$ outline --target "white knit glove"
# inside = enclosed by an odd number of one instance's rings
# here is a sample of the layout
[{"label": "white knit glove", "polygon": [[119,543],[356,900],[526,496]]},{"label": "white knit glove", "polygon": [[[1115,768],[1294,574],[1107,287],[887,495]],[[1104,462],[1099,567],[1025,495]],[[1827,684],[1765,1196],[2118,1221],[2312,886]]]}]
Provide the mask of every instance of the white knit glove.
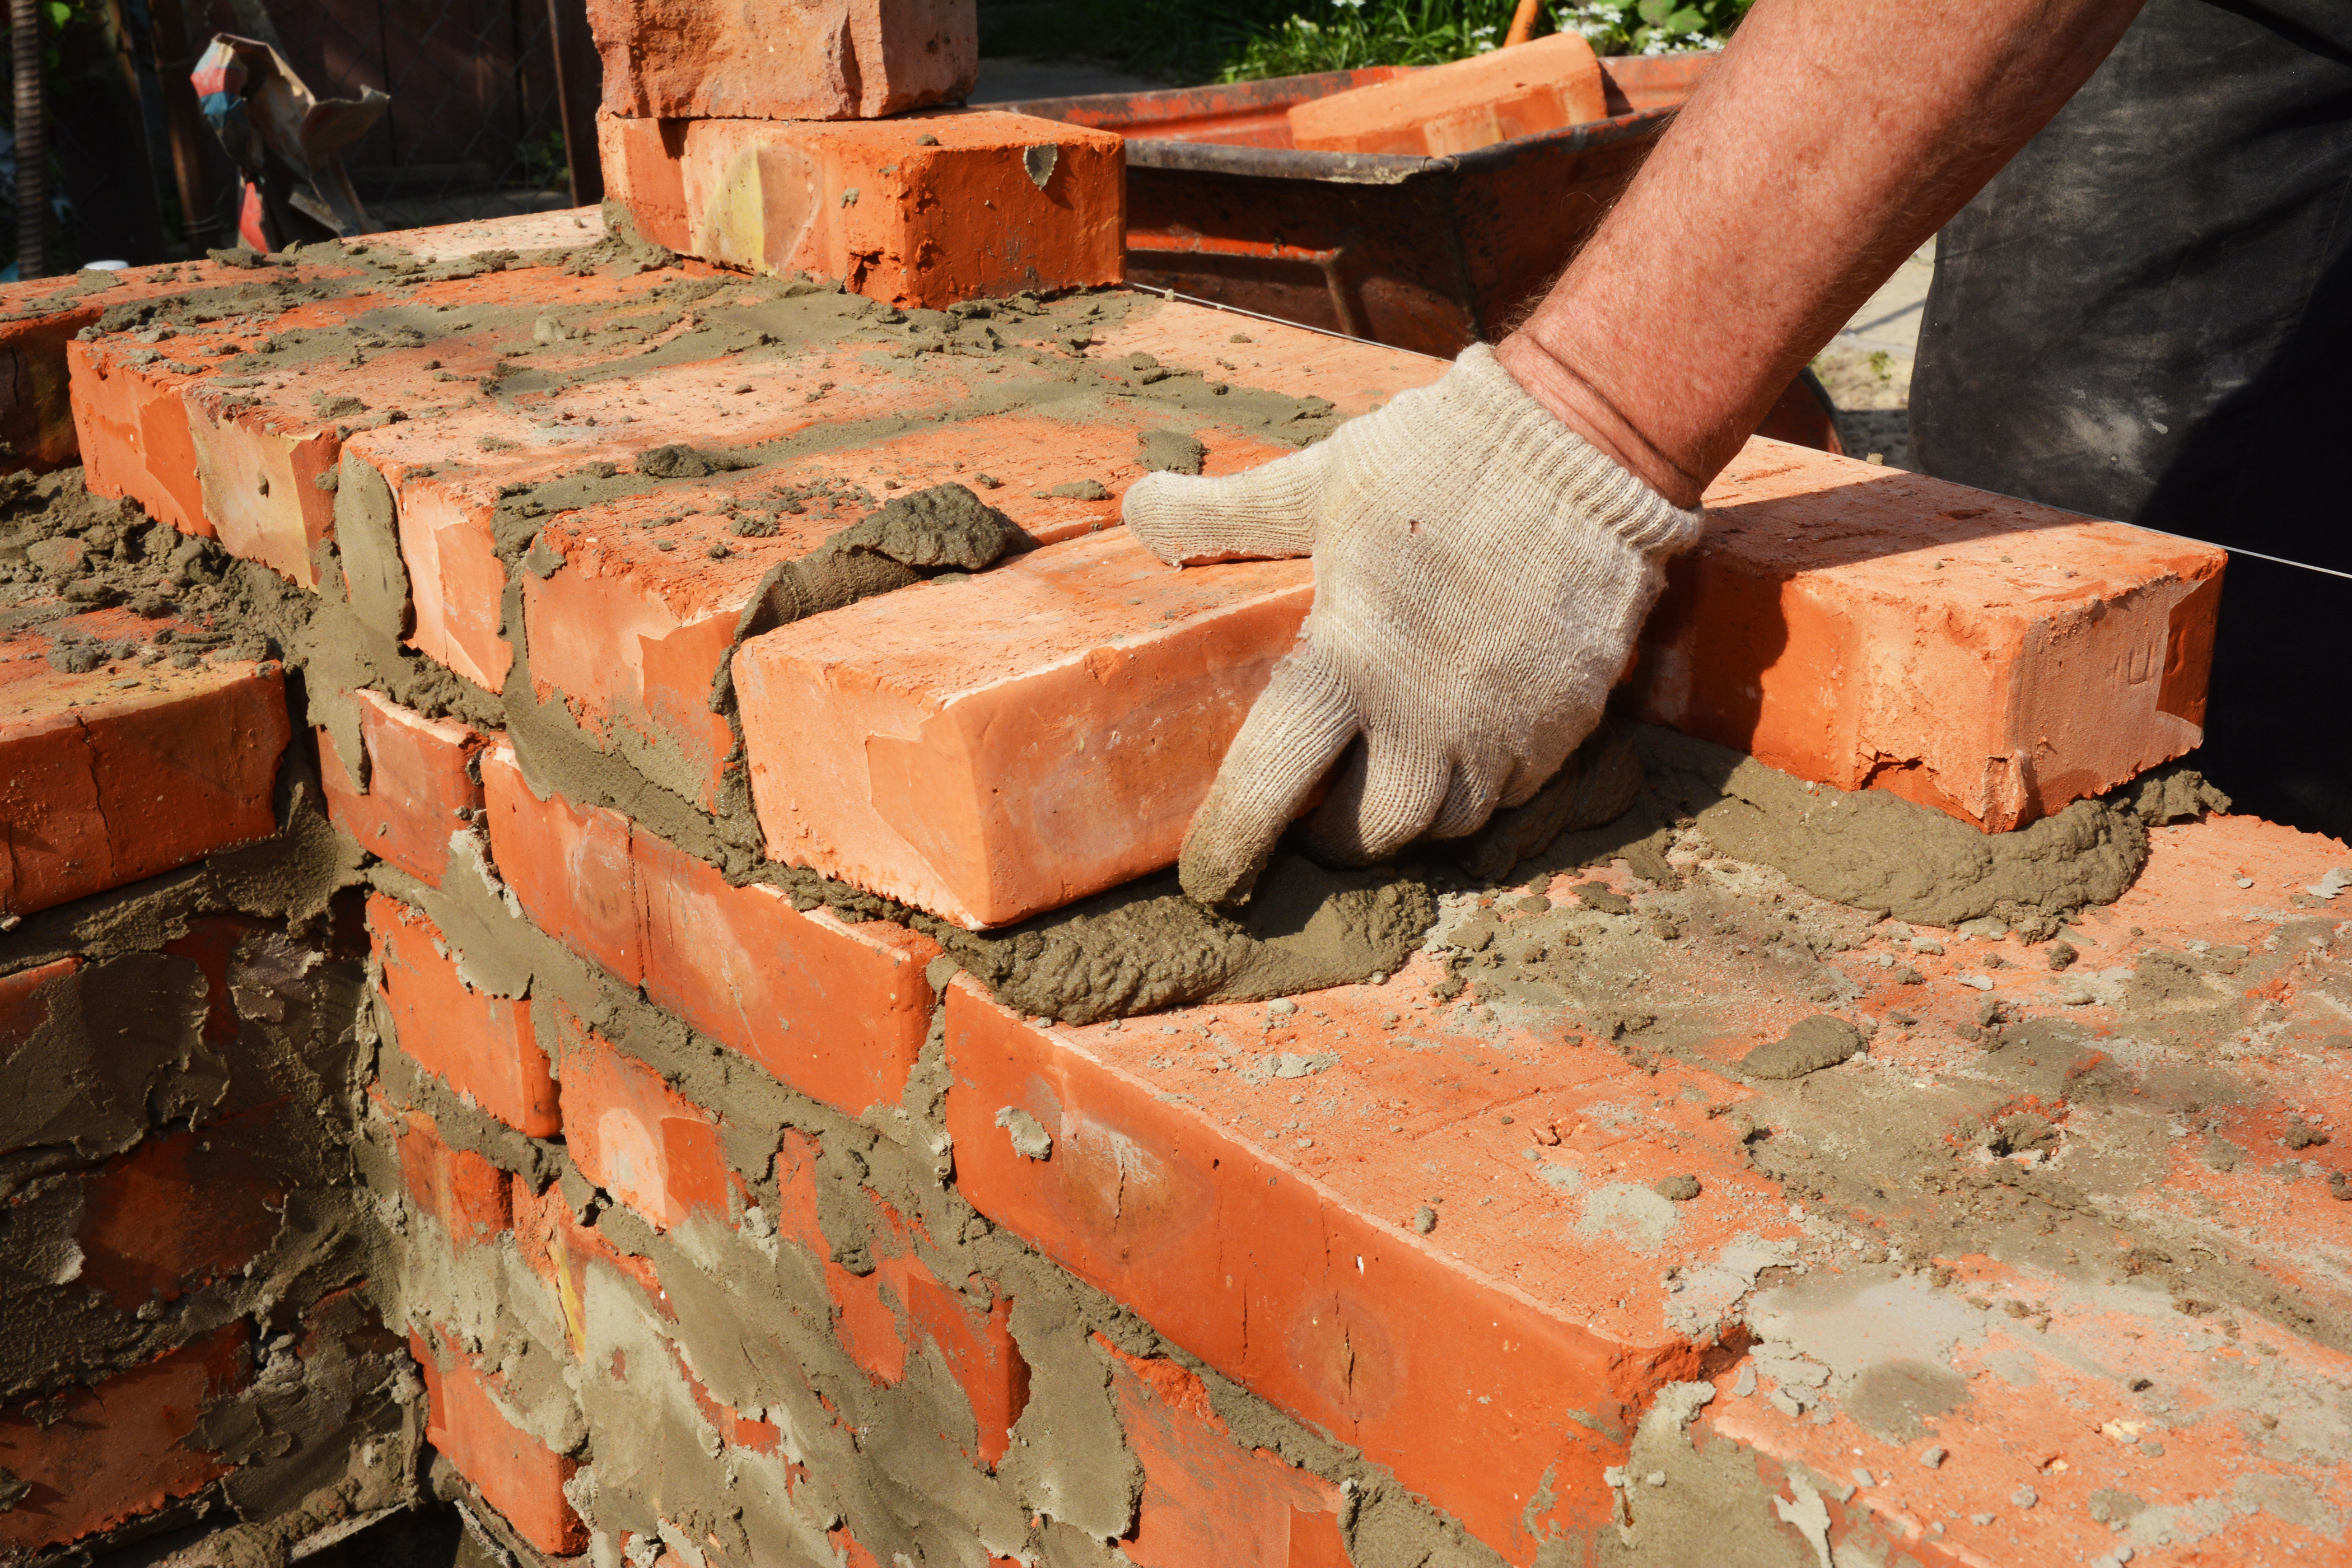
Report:
[{"label": "white knit glove", "polygon": [[1379,861],[1417,837],[1462,837],[1534,795],[1594,726],[1663,580],[1663,560],[1696,541],[1702,513],[1677,509],[1561,424],[1512,379],[1486,346],[1473,345],[1441,380],[1345,425],[1322,444],[1244,474],[1214,479],[1150,473],[1127,491],[1123,518],[1140,540],[1171,564],[1313,554],[1316,600],[1299,637],[1246,719],[1182,845],[1181,876],[1186,892],[1210,904],[1244,900],[1288,822],[1332,762],[1362,739],[1307,827],[1311,852],[1339,864]]}]

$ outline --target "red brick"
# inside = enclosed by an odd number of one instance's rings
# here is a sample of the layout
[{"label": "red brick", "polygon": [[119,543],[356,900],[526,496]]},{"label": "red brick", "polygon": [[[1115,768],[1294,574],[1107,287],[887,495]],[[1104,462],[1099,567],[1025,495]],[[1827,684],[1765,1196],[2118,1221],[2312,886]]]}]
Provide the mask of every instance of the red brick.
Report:
[{"label": "red brick", "polygon": [[923,972],[940,950],[928,939],[887,922],[846,925],[825,910],[796,911],[780,889],[762,884],[731,888],[718,871],[612,811],[534,794],[507,745],[485,752],[482,764],[493,851],[502,876],[534,921],[712,1038],[746,1057],[788,1085],[854,1114],[898,1100],[925,1037],[935,995]]},{"label": "red brick", "polygon": [[562,1130],[557,1086],[546,1054],[535,1038],[530,1001],[492,995],[467,984],[461,972],[462,958],[428,918],[381,894],[370,895],[367,909],[373,950],[382,971],[381,988],[392,1014],[395,1042],[419,1066],[444,1080],[466,1102],[529,1135],[551,1138]]},{"label": "red brick", "polygon": [[755,802],[771,858],[814,868],[974,928],[1011,923],[1169,864],[1233,734],[1303,620],[1313,593],[1310,563],[1297,560],[1171,570],[1121,530],[1042,549],[970,582],[910,588],[781,628],[746,644],[733,667]]},{"label": "red brick", "polygon": [[1264,1449],[1243,1449],[1212,1407],[1202,1380],[1174,1361],[1129,1356],[1097,1335],[1095,1340],[1110,1363],[1111,1384],[1129,1447],[1143,1470],[1144,1482],[1134,1534],[1120,1546],[1140,1568],[1187,1568],[1212,1562],[1237,1568],[1349,1568],[1338,1519],[1343,1499],[1338,1486]]},{"label": "red brick", "polygon": [[266,1106],[205,1122],[198,1131],[152,1133],[134,1149],[82,1178],[81,1216],[75,1234],[84,1260],[79,1283],[105,1292],[121,1310],[133,1311],[153,1299],[168,1302],[234,1273],[262,1255],[277,1237],[287,1196],[284,1183],[270,1168],[269,1155],[280,1143],[274,1106]]},{"label": "red brick", "polygon": [[191,669],[110,661],[81,675],[57,669],[44,657],[58,632],[72,629],[100,637],[146,638],[155,628],[124,610],[89,613],[8,637],[0,666],[0,910],[29,912],[163,872],[276,830],[274,792],[278,763],[291,733],[279,666],[218,658]]},{"label": "red brick", "polygon": [[202,1340],[90,1386],[68,1387],[36,1416],[14,1410],[0,1417],[0,1466],[29,1489],[0,1519],[0,1548],[28,1554],[88,1537],[153,1512],[174,1499],[192,1497],[236,1467],[193,1440],[207,1406],[245,1384],[249,1375],[246,1324],[239,1321]]},{"label": "red brick", "polygon": [[[851,290],[897,305],[939,307],[976,296],[1118,283],[1124,277],[1125,195],[1122,139],[1115,133],[996,110],[970,110],[855,122],[707,119],[684,121],[600,116],[600,146],[610,193],[628,206],[646,236],[688,256],[765,274],[803,271],[843,279]],[[1030,172],[1033,162],[1046,167],[1043,184]]]},{"label": "red brick", "polygon": [[1592,48],[1580,34],[1566,32],[1297,104],[1287,111],[1294,144],[1304,150],[1440,156],[1467,152],[1507,140],[1608,118],[1602,74]]},{"label": "red brick", "polygon": [[482,1244],[514,1227],[509,1175],[477,1152],[453,1149],[441,1138],[436,1119],[420,1110],[393,1108],[377,1090],[371,1091],[394,1124],[404,1185],[412,1202],[437,1219],[457,1245]]},{"label": "red brick", "polygon": [[622,1054],[558,1001],[555,1015],[567,1150],[583,1175],[630,1206],[659,1230],[672,1230],[699,1214],[729,1222],[741,1186],[729,1167],[719,1129],[709,1112],[673,1090],[653,1067]]},{"label": "red brick", "polygon": [[318,731],[322,784],[330,817],[370,853],[436,889],[443,885],[453,836],[467,830],[482,803],[481,785],[472,772],[473,758],[486,742],[483,736],[457,721],[428,719],[369,689],[351,693],[357,709],[367,785],[362,791],[324,729]]},{"label": "red brick", "polygon": [[1669,590],[1642,637],[1636,688],[1643,716],[1738,749],[1794,775],[1846,788],[1881,787],[1993,831],[2008,830],[2117,784],[2199,744],[2223,552],[2206,546],[1761,438],[1752,441],[1706,493],[1708,528],[1699,547],[1672,569]]},{"label": "red brick", "polygon": [[873,119],[967,97],[975,83],[978,67],[976,14],[967,0],[835,0],[784,5],[709,5],[688,0],[593,0],[587,16],[603,59],[603,102],[610,113],[656,118],[785,120]]},{"label": "red brick", "polygon": [[[1135,301],[1120,321],[1098,327],[1087,356],[1096,362],[1122,360],[1139,353],[1150,353],[1171,368],[1198,372],[1205,377],[1331,403],[1339,416],[1351,417],[1381,406],[1400,391],[1433,383],[1446,372],[1448,361],[1262,319],[1237,318],[1229,312],[1147,299]],[[1237,330],[1249,342],[1232,342]]]},{"label": "red brick", "polygon": [[423,1334],[411,1331],[409,1350],[424,1373],[430,1404],[425,1438],[453,1463],[527,1542],[540,1551],[559,1555],[577,1554],[588,1545],[588,1532],[562,1489],[578,1468],[578,1460],[555,1453],[516,1424],[495,1399],[494,1384],[454,1342],[430,1346]]}]

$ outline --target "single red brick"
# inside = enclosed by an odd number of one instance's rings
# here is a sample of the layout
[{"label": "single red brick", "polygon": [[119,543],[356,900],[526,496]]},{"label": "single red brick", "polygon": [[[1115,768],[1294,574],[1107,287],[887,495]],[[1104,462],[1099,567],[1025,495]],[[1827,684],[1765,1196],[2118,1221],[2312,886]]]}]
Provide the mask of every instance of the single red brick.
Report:
[{"label": "single red brick", "polygon": [[828,910],[795,910],[782,890],[761,883],[731,888],[715,868],[640,829],[632,837],[632,857],[645,909],[646,994],[651,999],[797,1089],[854,1114],[898,1100],[927,1036],[936,996],[926,972],[940,950],[930,939],[887,921],[847,924]]},{"label": "single red brick", "polygon": [[509,1174],[477,1152],[451,1148],[441,1137],[435,1119],[420,1110],[385,1108],[398,1127],[397,1142],[404,1184],[412,1201],[436,1218],[459,1246],[490,1241],[514,1226]]},{"label": "single red brick", "polygon": [[367,905],[368,924],[397,1044],[413,1060],[439,1078],[469,1104],[531,1136],[552,1137],[562,1129],[557,1087],[546,1055],[534,1037],[530,1002],[479,992],[466,981],[460,970],[461,957],[428,918],[382,894],[371,894]]},{"label": "single red brick", "polygon": [[839,120],[872,119],[968,97],[978,77],[977,30],[973,7],[954,0],[838,0],[779,6],[715,6],[674,0],[592,0],[587,16],[603,59],[603,102],[610,113],[664,119]]},{"label": "single red brick", "polygon": [[652,238],[712,262],[772,275],[800,270],[842,279],[850,289],[896,305],[937,307],[983,295],[1116,283],[1124,278],[1124,141],[1115,133],[1003,111],[972,110],[871,121],[599,119],[600,146],[609,187]]},{"label": "single red brick", "polygon": [[1241,563],[1175,571],[1120,530],[1039,550],[968,582],[913,587],[780,628],[746,644],[733,665],[754,799],[771,858],[806,866],[974,928],[1011,923],[1169,864],[1242,719],[1296,634],[1312,598],[1312,566],[1302,561]]},{"label": "single red brick", "polygon": [[660,1230],[674,1229],[699,1213],[725,1221],[731,1216],[730,1189],[740,1193],[740,1184],[729,1167],[719,1133],[711,1114],[672,1089],[654,1068],[620,1053],[560,1001],[554,1004],[559,1077],[562,1090],[566,1145],[583,1175],[614,1194]]},{"label": "single red brick", "polygon": [[46,471],[75,463],[79,454],[70,399],[67,345],[83,328],[95,322],[102,310],[100,304],[86,300],[48,313],[28,313],[0,324],[0,468]]},{"label": "single red brick", "polygon": [[12,1410],[0,1417],[0,1466],[27,1489],[0,1518],[0,1549],[33,1555],[152,1513],[174,1499],[191,1497],[236,1468],[194,1439],[207,1406],[245,1384],[249,1376],[247,1327],[240,1320],[201,1340],[92,1385],[69,1388],[36,1414]]},{"label": "single red brick", "polygon": [[[1226,380],[1304,399],[1318,398],[1329,402],[1340,416],[1350,417],[1381,406],[1399,392],[1435,382],[1448,369],[1448,361],[1262,319],[1239,322],[1228,312],[1147,297],[1135,301],[1120,321],[1097,327],[1088,358],[1112,362],[1147,353],[1171,368],[1200,372],[1208,381]],[[1232,342],[1237,324],[1244,329],[1245,344]]]},{"label": "single red brick", "polygon": [[472,772],[473,756],[486,743],[484,736],[455,720],[430,720],[369,689],[351,693],[358,710],[367,785],[362,791],[326,730],[318,731],[322,785],[330,817],[371,853],[436,889],[442,885],[453,836],[467,829],[483,803],[480,784]]},{"label": "single red brick", "polygon": [[106,1292],[121,1310],[133,1311],[152,1299],[170,1301],[236,1271],[263,1253],[278,1235],[287,1189],[269,1166],[268,1155],[279,1142],[273,1103],[207,1122],[196,1131],[152,1133],[134,1149],[82,1178],[82,1209],[76,1235],[84,1259],[79,1283]]},{"label": "single red brick", "polygon": [[1643,716],[1746,752],[1787,773],[1844,788],[1881,787],[1992,831],[2006,831],[2114,786],[2199,744],[2223,552],[2217,549],[1759,437],[1707,490],[1708,528],[1698,548],[1671,568],[1668,592],[1643,634],[1635,685]]},{"label": "single red brick", "polygon": [[[727,507],[757,506],[786,487],[808,489],[830,480],[870,481],[877,468],[908,489],[971,479],[977,469],[1001,481],[987,498],[1039,542],[1050,542],[1117,524],[1118,494],[1143,471],[1137,449],[1143,421],[1121,411],[1087,424],[1038,415],[1011,414],[938,424],[924,420],[886,439],[763,468],[755,479],[729,478],[593,504],[552,520],[538,532],[537,548],[561,564],[523,575],[522,595],[534,692],[542,702],[562,700],[582,728],[608,751],[628,735],[684,765],[705,808],[718,809],[735,739],[727,719],[710,710],[709,697],[742,613],[762,578],[778,562],[800,558],[863,515],[863,509],[773,512],[768,535],[734,536]],[[1233,428],[1203,428],[1210,473],[1247,467],[1277,450]],[[1112,494],[1100,501],[1039,494],[1076,471],[1097,476]],[[727,540],[726,554],[715,559],[707,548],[677,549],[712,537]],[[806,396],[790,388],[775,389],[787,407]]]},{"label": "single red brick", "polygon": [[251,405],[241,391],[192,383],[182,393],[206,521],[228,553],[265,564],[303,587],[316,589],[320,580],[319,547],[331,536],[334,497],[315,483],[320,475],[337,468],[341,440],[315,414],[298,415]]},{"label": "single red brick", "polygon": [[1500,49],[1296,104],[1287,113],[1293,141],[1301,150],[1444,156],[1608,117],[1602,73],[1591,46],[1579,34],[1569,30],[1508,49]]},{"label": "single red brick", "polygon": [[148,635],[153,629],[125,612],[108,610],[7,637],[0,668],[0,910],[28,912],[155,875],[274,831],[276,772],[291,731],[279,666],[223,659],[188,670],[111,661],[82,674],[58,669],[42,658],[58,630],[70,626],[100,635]]},{"label": "single red brick", "polygon": [[[1267,1157],[1198,1111],[1079,1047],[1066,1031],[1038,1029],[994,1005],[967,977],[948,991],[948,1128],[956,1143],[959,1191],[981,1211],[1136,1310],[1169,1339],[1270,1402],[1355,1447],[1514,1563],[1530,1563],[1545,1529],[1590,1533],[1608,1520],[1602,1469],[1621,1460],[1629,1402],[1655,1370],[1629,1346],[1491,1279]],[[1009,1110],[1033,1117],[1053,1141],[1044,1160],[1019,1154],[998,1115]],[[1548,1513],[1534,1501],[1547,1489],[1558,1501]]]},{"label": "single red brick", "polygon": [[404,476],[394,483],[401,549],[410,583],[415,624],[407,644],[492,693],[501,690],[512,661],[512,650],[500,634],[506,572],[495,551],[491,529],[496,499],[467,499],[423,476]]},{"label": "single red brick", "polygon": [[966,1396],[976,1424],[976,1461],[992,1471],[1009,1450],[1011,1430],[1027,1405],[1031,1372],[1010,1331],[1012,1299],[998,1295],[983,1311],[963,1294],[947,1287],[924,1268],[908,1270],[903,1286],[910,1326],[934,1346]]},{"label": "single red brick", "polygon": [[563,1493],[563,1487],[579,1467],[577,1459],[553,1452],[512,1420],[496,1400],[493,1383],[443,1333],[441,1345],[430,1345],[422,1333],[411,1331],[408,1346],[424,1374],[430,1404],[425,1436],[533,1548],[561,1556],[582,1552],[588,1544],[588,1531]]},{"label": "single red brick", "polygon": [[1144,1473],[1135,1533],[1121,1547],[1140,1568],[1184,1568],[1213,1562],[1240,1568],[1347,1568],[1349,1562],[1337,1522],[1343,1498],[1338,1486],[1264,1449],[1244,1449],[1213,1409],[1202,1379],[1173,1361],[1129,1356],[1097,1334],[1095,1341],[1110,1361],[1111,1382],[1129,1444]]},{"label": "single red brick", "polygon": [[923,1042],[935,996],[924,972],[940,950],[929,940],[887,922],[847,926],[824,910],[801,912],[773,886],[730,887],[717,870],[610,810],[534,795],[508,745],[484,752],[482,767],[493,851],[501,874],[532,920],[690,1024],[796,1089],[855,1114],[899,1098]]},{"label": "single red brick", "polygon": [[188,412],[181,389],[189,377],[156,365],[135,365],[124,357],[105,354],[102,344],[74,342],[68,348],[73,416],[88,487],[94,495],[135,500],[151,517],[183,532],[209,537],[215,531],[206,516]]},{"label": "single red brick", "polygon": [[479,765],[493,854],[500,877],[535,923],[633,986],[644,983],[641,902],[630,854],[630,819],[604,807],[577,805],[559,795],[538,795],[525,778],[510,746],[500,742],[482,753]]}]

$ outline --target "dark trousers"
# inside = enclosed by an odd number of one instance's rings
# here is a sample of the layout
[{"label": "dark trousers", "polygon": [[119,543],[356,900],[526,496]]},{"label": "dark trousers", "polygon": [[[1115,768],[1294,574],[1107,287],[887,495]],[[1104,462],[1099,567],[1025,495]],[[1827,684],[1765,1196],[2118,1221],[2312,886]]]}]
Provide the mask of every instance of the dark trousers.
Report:
[{"label": "dark trousers", "polygon": [[2098,516],[2120,518],[2231,547],[2204,747],[2196,759],[2244,811],[2352,839],[2352,582],[2264,563],[2245,550],[2352,572],[2352,0],[2154,0],[2082,92],[1943,230],[1915,370],[1911,407],[1914,459],[1929,474]]}]

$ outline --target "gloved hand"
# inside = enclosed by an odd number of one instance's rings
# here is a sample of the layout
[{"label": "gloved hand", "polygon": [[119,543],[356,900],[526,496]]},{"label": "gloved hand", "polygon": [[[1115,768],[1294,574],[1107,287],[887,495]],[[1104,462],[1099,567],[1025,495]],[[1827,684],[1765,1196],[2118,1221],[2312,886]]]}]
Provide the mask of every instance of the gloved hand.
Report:
[{"label": "gloved hand", "polygon": [[1183,843],[1180,879],[1190,896],[1211,904],[1244,900],[1300,802],[1353,740],[1363,741],[1307,825],[1308,847],[1318,858],[1343,864],[1379,861],[1419,836],[1456,837],[1475,831],[1496,808],[1530,798],[1592,728],[1662,584],[1664,559],[1696,540],[1702,514],[1676,508],[1565,426],[1514,381],[1486,345],[1473,345],[1434,385],[1404,393],[1310,448],[1244,474],[1213,479],[1150,473],[1127,491],[1123,518],[1138,537],[1170,564],[1313,554],[1317,597],[1297,645],[1278,665],[1235,740]]}]

